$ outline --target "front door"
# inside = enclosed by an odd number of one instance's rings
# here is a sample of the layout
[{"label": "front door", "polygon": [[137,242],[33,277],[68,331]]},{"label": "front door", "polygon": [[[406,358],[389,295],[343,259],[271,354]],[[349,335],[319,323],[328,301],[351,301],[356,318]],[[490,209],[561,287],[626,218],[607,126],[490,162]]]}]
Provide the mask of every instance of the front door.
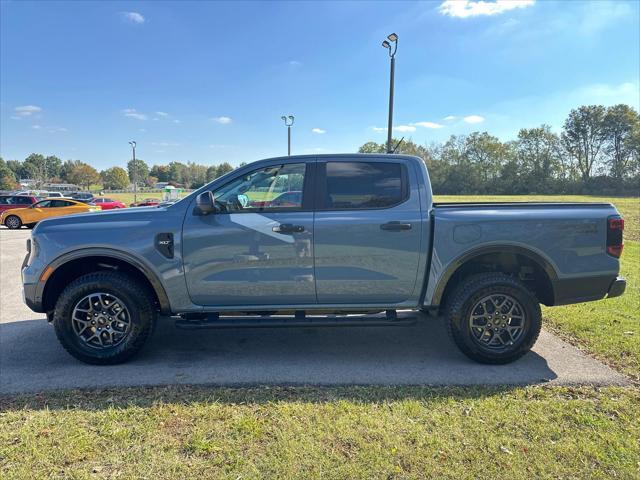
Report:
[{"label": "front door", "polygon": [[316,304],[313,264],[313,213],[311,209],[310,171],[314,164],[298,163],[280,163],[260,168],[235,178],[213,191],[218,211],[204,216],[195,211],[187,212],[183,228],[183,254],[187,286],[192,300],[196,305],[211,306],[264,306]]},{"label": "front door", "polygon": [[318,207],[315,214],[314,238],[316,286],[319,304],[396,304],[416,299],[418,295],[417,276],[422,234],[421,211],[415,173],[400,161],[371,159],[365,161],[345,158],[318,163]]}]

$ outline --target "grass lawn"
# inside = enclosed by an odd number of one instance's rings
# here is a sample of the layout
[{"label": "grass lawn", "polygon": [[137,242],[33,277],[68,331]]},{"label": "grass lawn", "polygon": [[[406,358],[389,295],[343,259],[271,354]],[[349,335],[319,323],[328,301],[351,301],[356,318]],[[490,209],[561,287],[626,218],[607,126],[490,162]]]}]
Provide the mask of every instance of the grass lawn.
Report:
[{"label": "grass lawn", "polygon": [[[515,478],[640,478],[640,387],[624,388],[560,387],[476,388],[380,387],[303,388],[272,387],[229,389],[205,387],[168,387],[52,392],[43,394],[0,397],[0,478],[245,478],[372,478]],[[620,298],[544,310],[546,326],[640,382],[640,201],[636,198],[546,197],[438,197],[437,201],[539,200],[546,201],[612,201],[627,219],[622,269],[629,282],[627,293]]]},{"label": "grass lawn", "polygon": [[0,405],[0,478],[218,478],[381,479],[404,478],[630,478],[637,478],[640,473],[640,389],[627,388],[471,388],[467,389],[359,387],[341,388],[270,388],[214,389],[186,387],[168,387],[94,392],[67,392],[14,398]]}]

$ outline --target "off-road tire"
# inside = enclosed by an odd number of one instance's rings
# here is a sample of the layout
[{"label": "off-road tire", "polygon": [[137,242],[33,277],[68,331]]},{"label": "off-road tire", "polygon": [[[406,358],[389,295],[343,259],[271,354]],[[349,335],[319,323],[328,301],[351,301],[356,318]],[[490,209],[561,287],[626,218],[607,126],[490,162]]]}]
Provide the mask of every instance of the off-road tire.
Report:
[{"label": "off-road tire", "polygon": [[[118,364],[126,361],[138,352],[151,335],[155,325],[157,313],[152,296],[146,287],[127,275],[118,272],[106,271],[102,271],[84,275],[75,280],[66,287],[56,302],[53,318],[53,324],[57,336],[61,344],[72,356],[86,363],[100,365]],[[74,332],[71,319],[75,307],[81,299],[92,293],[102,292],[116,296],[125,304],[130,314],[131,324],[130,331],[123,341],[117,345],[97,348],[90,346]]]},{"label": "off-road tire", "polygon": [[[446,310],[449,336],[466,356],[478,362],[488,364],[504,364],[512,362],[521,357],[529,351],[535,343],[541,330],[542,318],[539,302],[532,292],[519,280],[506,274],[496,273],[487,273],[474,275],[464,279],[457,287],[448,298]],[[524,328],[519,338],[504,351],[497,352],[481,346],[473,338],[469,320],[472,313],[471,310],[476,303],[485,297],[496,294],[508,295],[517,300],[524,310],[525,316]]]},{"label": "off-road tire", "polygon": [[12,229],[20,229],[22,226],[22,222],[20,218],[18,216],[14,215],[8,215],[4,220],[4,224],[7,228]]}]

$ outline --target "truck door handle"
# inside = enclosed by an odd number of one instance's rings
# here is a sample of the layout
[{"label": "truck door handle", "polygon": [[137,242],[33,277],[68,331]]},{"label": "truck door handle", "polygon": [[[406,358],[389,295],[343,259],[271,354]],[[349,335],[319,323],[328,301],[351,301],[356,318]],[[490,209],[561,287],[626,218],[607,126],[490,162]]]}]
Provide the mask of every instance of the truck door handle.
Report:
[{"label": "truck door handle", "polygon": [[304,226],[300,225],[287,224],[282,224],[272,227],[272,231],[276,233],[285,234],[300,233],[305,230]]},{"label": "truck door handle", "polygon": [[413,224],[409,223],[402,223],[398,221],[393,221],[383,224],[379,225],[381,229],[387,231],[396,231],[411,230]]}]

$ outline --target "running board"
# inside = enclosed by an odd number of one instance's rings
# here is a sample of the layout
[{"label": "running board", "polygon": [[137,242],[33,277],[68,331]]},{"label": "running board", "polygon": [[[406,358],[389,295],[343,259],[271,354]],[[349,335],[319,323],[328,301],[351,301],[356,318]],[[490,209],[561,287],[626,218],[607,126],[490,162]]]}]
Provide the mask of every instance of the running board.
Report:
[{"label": "running board", "polygon": [[370,315],[306,315],[302,312],[298,312],[294,315],[252,316],[238,316],[211,314],[205,319],[182,319],[175,322],[176,327],[183,329],[212,329],[235,328],[261,328],[294,327],[336,327],[389,326],[410,326],[416,323],[418,316],[414,311],[397,313],[389,310],[386,314]]}]

